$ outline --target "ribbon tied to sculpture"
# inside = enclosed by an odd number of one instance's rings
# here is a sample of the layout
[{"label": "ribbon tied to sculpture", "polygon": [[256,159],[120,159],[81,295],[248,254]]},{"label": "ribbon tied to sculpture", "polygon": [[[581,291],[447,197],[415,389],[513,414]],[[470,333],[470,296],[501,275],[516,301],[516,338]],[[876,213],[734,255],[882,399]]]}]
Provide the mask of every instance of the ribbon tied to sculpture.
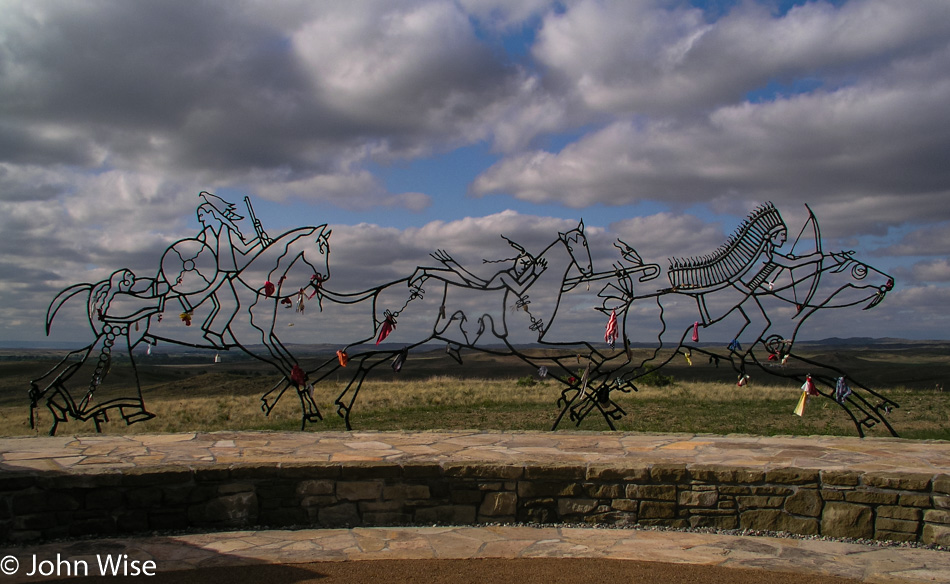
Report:
[{"label": "ribbon tied to sculpture", "polygon": [[801,387],[802,393],[795,409],[793,413],[801,417],[803,416],[804,410],[808,397],[812,397],[820,395],[810,375],[807,375],[805,381]]},{"label": "ribbon tied to sculpture", "polygon": [[394,329],[396,325],[396,320],[392,313],[386,310],[384,322],[382,323],[378,337],[376,341],[376,345],[380,344],[384,340],[385,340]]},{"label": "ribbon tied to sculpture", "polygon": [[291,381],[298,387],[303,387],[306,381],[306,374],[299,366],[295,364],[292,369],[290,376]]},{"label": "ribbon tied to sculpture", "polygon": [[606,326],[605,337],[605,341],[612,349],[615,345],[616,341],[619,337],[616,310],[613,310]]}]

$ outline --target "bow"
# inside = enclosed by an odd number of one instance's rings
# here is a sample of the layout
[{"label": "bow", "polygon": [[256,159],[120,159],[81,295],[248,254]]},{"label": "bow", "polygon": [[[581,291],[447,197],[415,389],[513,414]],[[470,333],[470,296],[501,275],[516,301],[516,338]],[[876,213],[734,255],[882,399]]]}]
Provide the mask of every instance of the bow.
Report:
[{"label": "bow", "polygon": [[[820,277],[821,269],[819,264],[815,269],[814,274],[810,275],[811,281],[810,288],[804,300],[799,302],[797,291],[797,281],[794,276],[794,268],[789,267],[789,271],[792,281],[792,287],[794,299],[797,309],[796,316],[802,312],[809,304],[813,297],[817,289]],[[807,227],[811,224],[815,245],[815,253],[819,254],[823,254],[820,230],[817,220],[811,208],[806,204],[805,206],[808,211],[809,216],[793,244],[789,254],[790,257],[794,258],[795,249],[803,236]]]}]

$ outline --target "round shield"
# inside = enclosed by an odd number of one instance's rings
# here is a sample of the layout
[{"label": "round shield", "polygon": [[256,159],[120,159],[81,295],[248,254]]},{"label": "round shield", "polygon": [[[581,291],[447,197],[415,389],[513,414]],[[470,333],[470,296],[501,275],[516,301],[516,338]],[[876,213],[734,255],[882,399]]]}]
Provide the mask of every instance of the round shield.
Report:
[{"label": "round shield", "polygon": [[171,289],[180,294],[194,294],[206,290],[214,281],[218,273],[217,260],[212,249],[205,243],[197,239],[185,239],[177,242],[166,250],[161,262],[161,272]]}]

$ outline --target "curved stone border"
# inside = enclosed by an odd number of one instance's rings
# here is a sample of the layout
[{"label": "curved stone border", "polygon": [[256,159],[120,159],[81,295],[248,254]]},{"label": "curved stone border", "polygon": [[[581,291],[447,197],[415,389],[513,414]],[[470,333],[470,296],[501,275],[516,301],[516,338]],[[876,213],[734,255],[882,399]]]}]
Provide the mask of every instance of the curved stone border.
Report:
[{"label": "curved stone border", "polygon": [[[86,559],[94,571],[98,554],[125,555],[135,562],[155,561],[159,575],[174,571],[271,564],[389,560],[459,560],[501,558],[584,558],[700,565],[775,571],[775,581],[798,581],[794,575],[810,574],[848,578],[871,583],[950,584],[950,554],[943,551],[802,538],[752,537],[722,534],[658,530],[507,526],[490,526],[326,529],[239,531],[65,541],[0,548],[0,555],[19,558],[21,567],[29,565],[33,556],[41,561],[56,562],[61,558]],[[35,582],[39,577],[4,576],[4,583]]]},{"label": "curved stone border", "polygon": [[575,523],[767,530],[802,534],[950,544],[950,475],[940,474],[805,469],[792,467],[764,469],[704,464],[666,463],[632,463],[620,460],[608,463],[574,464],[507,464],[472,462],[386,462],[209,464],[189,467],[157,466],[87,472],[13,471],[0,475],[0,541],[16,543],[64,537],[139,534],[156,530],[421,525],[461,525],[495,522]]}]

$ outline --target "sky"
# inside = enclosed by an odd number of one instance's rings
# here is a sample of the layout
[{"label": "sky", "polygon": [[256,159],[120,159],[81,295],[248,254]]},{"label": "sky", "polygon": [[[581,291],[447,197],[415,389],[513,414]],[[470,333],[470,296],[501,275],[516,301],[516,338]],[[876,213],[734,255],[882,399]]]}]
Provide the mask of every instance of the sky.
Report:
[{"label": "sky", "polygon": [[[789,247],[812,208],[821,227],[824,250],[854,250],[856,257],[896,278],[896,288],[874,310],[842,309],[807,323],[802,338],[861,336],[950,340],[950,156],[950,3],[945,0],[707,0],[568,0],[246,1],[0,0],[0,342],[44,341],[46,309],[57,292],[77,282],[99,282],[119,267],[154,276],[167,246],[198,233],[198,192],[210,191],[242,207],[247,195],[269,235],[306,225],[331,225],[331,288],[355,291],[410,275],[416,266],[439,265],[428,255],[442,248],[473,271],[512,253],[501,234],[537,251],[583,220],[596,271],[610,269],[620,237],[648,261],[667,266],[668,258],[707,254],[722,244],[754,207],[771,200],[789,225]],[[579,298],[564,306],[559,325],[573,338],[602,339],[604,323],[591,301]],[[333,325],[333,307],[325,306],[315,327],[300,320],[293,331],[309,342],[337,342],[346,327]],[[85,340],[80,302],[56,317],[51,340]]]}]

